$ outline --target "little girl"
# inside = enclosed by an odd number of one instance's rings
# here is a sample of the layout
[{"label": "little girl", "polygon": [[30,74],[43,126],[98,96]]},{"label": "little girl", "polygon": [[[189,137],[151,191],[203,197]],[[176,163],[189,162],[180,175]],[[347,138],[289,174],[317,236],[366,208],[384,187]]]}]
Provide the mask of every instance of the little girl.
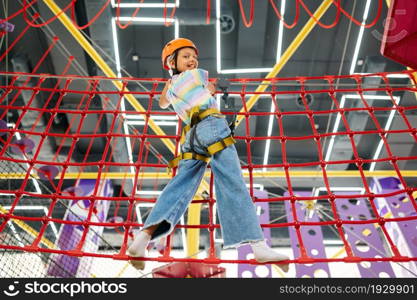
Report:
[{"label": "little girl", "polygon": [[[255,207],[249,194],[242,174],[241,168],[229,127],[224,117],[217,109],[216,99],[212,96],[215,92],[215,85],[208,82],[208,72],[198,68],[198,50],[192,41],[184,38],[179,38],[169,42],[162,51],[162,66],[169,71],[172,77],[164,87],[159,103],[162,109],[171,105],[182,120],[187,124],[185,138],[181,148],[182,155],[175,160],[180,163],[178,173],[163,190],[146,221],[142,230],[138,234],[128,249],[128,254],[133,257],[144,257],[146,248],[149,241],[166,236],[171,233],[192,200],[203,178],[209,158],[214,178],[217,206],[224,244],[224,248],[236,247],[247,243],[251,245],[255,260],[259,262],[275,262],[289,260],[288,256],[277,253],[266,244],[256,213]],[[130,260],[131,264],[136,268],[144,269],[144,261]],[[284,271],[288,271],[288,264],[278,264]]]}]

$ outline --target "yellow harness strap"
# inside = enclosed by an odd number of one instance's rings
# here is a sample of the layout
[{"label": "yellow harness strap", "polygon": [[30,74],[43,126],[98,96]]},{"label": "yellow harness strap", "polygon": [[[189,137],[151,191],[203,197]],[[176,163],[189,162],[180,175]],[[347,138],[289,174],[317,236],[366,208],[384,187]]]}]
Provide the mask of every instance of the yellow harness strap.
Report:
[{"label": "yellow harness strap", "polygon": [[186,153],[181,153],[180,155],[176,157],[168,163],[168,173],[170,173],[170,170],[178,166],[180,160],[187,160],[191,159],[204,161],[204,162],[208,163],[210,159],[210,157],[191,152],[184,152]]},{"label": "yellow harness strap", "polygon": [[191,128],[202,120],[210,115],[214,115],[217,114],[223,116],[220,112],[220,111],[214,108],[205,110],[201,112],[198,107],[194,107],[189,113],[191,122],[182,129],[182,132],[180,142],[181,146],[185,141],[186,135],[187,133]]},{"label": "yellow harness strap", "polygon": [[235,143],[237,143],[236,142],[232,136],[229,136],[221,140],[220,141],[210,145],[207,148],[207,150],[210,155],[211,156],[229,146]]},{"label": "yellow harness strap", "polygon": [[191,127],[193,126],[207,117],[214,114],[218,114],[221,115],[220,111],[215,108],[211,108],[203,111],[200,111],[199,107],[195,107],[189,112],[191,121],[190,123]]},{"label": "yellow harness strap", "polygon": [[[190,116],[191,122],[183,128],[181,137],[180,142],[181,146],[185,141],[186,135],[189,130],[198,123],[205,118],[211,115],[217,114],[223,116],[217,109],[208,109],[201,112],[198,107],[194,107],[190,112]],[[184,159],[186,160],[191,159],[205,161],[203,162],[209,163],[210,157],[191,152],[187,152],[183,153],[176,157],[168,163],[168,174],[174,168],[178,166],[179,162]],[[231,135],[207,147],[207,150],[210,156],[211,156],[236,142]]]}]

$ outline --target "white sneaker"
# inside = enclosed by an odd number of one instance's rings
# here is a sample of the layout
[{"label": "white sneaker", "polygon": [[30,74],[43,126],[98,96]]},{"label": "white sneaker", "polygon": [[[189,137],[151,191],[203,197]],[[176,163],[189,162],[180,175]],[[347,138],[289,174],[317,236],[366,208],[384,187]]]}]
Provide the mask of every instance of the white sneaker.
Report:
[{"label": "white sneaker", "polygon": [[[287,256],[276,252],[271,248],[267,245],[265,241],[257,241],[259,242],[251,243],[251,245],[255,260],[262,263],[267,262],[274,262],[287,260],[291,259]],[[285,272],[288,272],[289,268],[289,264],[288,263],[285,263],[281,264],[275,264],[279,267]]]},{"label": "white sneaker", "polygon": [[[151,238],[151,236],[147,233],[143,231],[140,231],[130,246],[127,251],[128,255],[132,256],[133,257],[145,257],[146,248]],[[130,264],[137,269],[143,270],[145,267],[145,261],[132,260],[128,260]]]}]

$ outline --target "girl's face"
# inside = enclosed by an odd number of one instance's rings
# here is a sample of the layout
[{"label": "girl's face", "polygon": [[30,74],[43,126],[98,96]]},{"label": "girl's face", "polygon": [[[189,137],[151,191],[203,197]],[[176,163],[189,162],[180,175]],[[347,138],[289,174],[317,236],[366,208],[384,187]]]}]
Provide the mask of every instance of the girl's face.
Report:
[{"label": "girl's face", "polygon": [[[176,64],[177,62],[176,69],[180,72],[185,72],[183,71],[194,69],[198,67],[198,57],[196,51],[192,48],[183,48],[178,51],[177,55]],[[175,63],[176,62],[172,61],[170,63],[172,67],[175,67]]]}]

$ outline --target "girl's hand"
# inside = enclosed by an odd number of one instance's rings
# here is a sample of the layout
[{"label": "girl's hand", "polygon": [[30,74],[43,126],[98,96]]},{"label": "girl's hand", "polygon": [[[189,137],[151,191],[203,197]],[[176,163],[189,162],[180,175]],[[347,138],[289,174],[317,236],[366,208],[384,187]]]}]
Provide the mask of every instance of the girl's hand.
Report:
[{"label": "girl's hand", "polygon": [[216,81],[212,82],[210,82],[207,84],[207,88],[213,96],[215,94],[217,86],[217,78]]},{"label": "girl's hand", "polygon": [[161,94],[161,96],[159,100],[159,106],[164,109],[168,107],[170,104],[167,98],[166,97],[166,93],[171,83],[171,79],[167,80],[167,81]]},{"label": "girl's hand", "polygon": [[169,79],[169,81],[168,79],[165,85],[164,88],[165,92],[169,87],[171,84],[171,79]]}]

